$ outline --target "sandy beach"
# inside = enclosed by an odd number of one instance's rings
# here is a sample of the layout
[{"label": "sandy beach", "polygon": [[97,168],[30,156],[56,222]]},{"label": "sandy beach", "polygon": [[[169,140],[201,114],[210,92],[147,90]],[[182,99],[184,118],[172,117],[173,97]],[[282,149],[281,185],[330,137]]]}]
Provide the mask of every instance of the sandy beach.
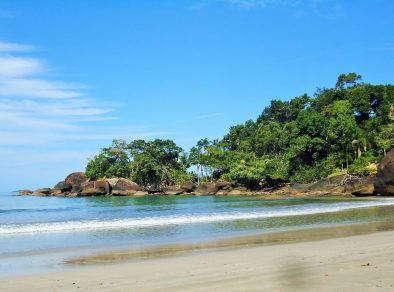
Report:
[{"label": "sandy beach", "polygon": [[[331,228],[318,240],[288,243],[292,240],[277,240],[277,244],[258,242],[231,247],[211,248],[145,259],[138,259],[122,262],[122,258],[113,256],[107,264],[99,263],[100,256],[93,257],[95,264],[89,264],[88,257],[80,260],[84,265],[74,263],[72,268],[59,272],[4,278],[0,280],[0,291],[162,291],[333,291],[394,291],[394,231],[386,231],[364,234],[372,231],[370,224],[368,229],[358,229],[360,234],[337,238],[327,239],[336,230]],[[299,237],[306,236],[304,240],[309,240],[308,235],[315,231],[299,233]],[[104,262],[108,262],[108,254],[101,256]],[[346,233],[346,228],[356,230],[348,226],[339,229]],[[288,239],[293,237],[287,235]]]}]

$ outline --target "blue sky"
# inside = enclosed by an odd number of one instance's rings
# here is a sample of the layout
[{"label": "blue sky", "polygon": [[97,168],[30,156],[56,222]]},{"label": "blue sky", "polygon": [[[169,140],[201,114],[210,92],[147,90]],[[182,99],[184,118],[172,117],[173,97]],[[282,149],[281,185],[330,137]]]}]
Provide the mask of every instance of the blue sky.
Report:
[{"label": "blue sky", "polygon": [[315,0],[201,0],[120,1],[1,0],[0,8],[0,191],[53,185],[70,172],[84,169],[87,159],[109,144],[113,138],[133,139],[171,138],[187,150],[200,138],[221,138],[230,126],[256,118],[272,98],[289,99],[304,93],[313,94],[317,87],[331,87],[340,73],[355,71],[363,76],[364,81],[374,83],[393,83],[394,53],[394,2],[390,0],[359,1]]}]

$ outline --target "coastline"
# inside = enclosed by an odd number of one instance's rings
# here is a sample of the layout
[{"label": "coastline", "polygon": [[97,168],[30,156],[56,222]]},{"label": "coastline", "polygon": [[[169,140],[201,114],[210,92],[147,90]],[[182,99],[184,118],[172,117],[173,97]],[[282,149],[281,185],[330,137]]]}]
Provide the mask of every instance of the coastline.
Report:
[{"label": "coastline", "polygon": [[312,291],[316,289],[327,291],[349,290],[370,291],[376,289],[383,291],[391,290],[394,284],[394,256],[392,244],[394,237],[394,222],[375,222],[293,231],[279,232],[261,235],[239,237],[198,244],[165,246],[143,250],[127,250],[96,254],[70,259],[66,270],[58,272],[48,272],[32,275],[9,277],[0,279],[0,287],[2,291],[40,291],[44,290],[59,291],[102,290],[120,291],[127,290],[149,291],[153,290],[170,291],[191,290],[196,291],[209,289],[215,291],[219,289],[232,290],[261,290],[282,291],[293,290]]}]

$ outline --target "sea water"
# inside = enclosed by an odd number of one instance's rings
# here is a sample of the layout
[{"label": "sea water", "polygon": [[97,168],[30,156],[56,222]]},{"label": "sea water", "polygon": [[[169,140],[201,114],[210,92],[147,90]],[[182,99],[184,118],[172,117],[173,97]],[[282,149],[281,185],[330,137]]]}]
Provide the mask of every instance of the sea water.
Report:
[{"label": "sea water", "polygon": [[19,196],[15,193],[0,193],[0,276],[41,271],[43,269],[59,268],[65,258],[88,252],[116,249],[146,247],[172,243],[184,243],[204,241],[236,236],[350,223],[394,220],[394,198],[385,198],[360,199],[354,198],[288,198],[277,200],[264,200],[258,197],[249,196],[227,197],[201,196],[157,196],[135,197],[96,197],[72,198]]}]

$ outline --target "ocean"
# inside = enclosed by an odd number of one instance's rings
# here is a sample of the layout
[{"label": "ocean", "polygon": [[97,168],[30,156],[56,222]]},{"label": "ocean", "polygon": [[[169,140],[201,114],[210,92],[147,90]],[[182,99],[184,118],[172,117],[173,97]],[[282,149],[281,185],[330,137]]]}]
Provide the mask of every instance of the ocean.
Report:
[{"label": "ocean", "polygon": [[61,268],[63,260],[71,256],[107,250],[156,246],[164,244],[198,242],[239,236],[273,232],[363,222],[394,220],[394,198],[288,198],[277,200],[266,200],[250,196],[226,197],[200,196],[101,197],[69,198],[20,196],[15,193],[0,193],[0,277],[16,274],[30,273]]}]

